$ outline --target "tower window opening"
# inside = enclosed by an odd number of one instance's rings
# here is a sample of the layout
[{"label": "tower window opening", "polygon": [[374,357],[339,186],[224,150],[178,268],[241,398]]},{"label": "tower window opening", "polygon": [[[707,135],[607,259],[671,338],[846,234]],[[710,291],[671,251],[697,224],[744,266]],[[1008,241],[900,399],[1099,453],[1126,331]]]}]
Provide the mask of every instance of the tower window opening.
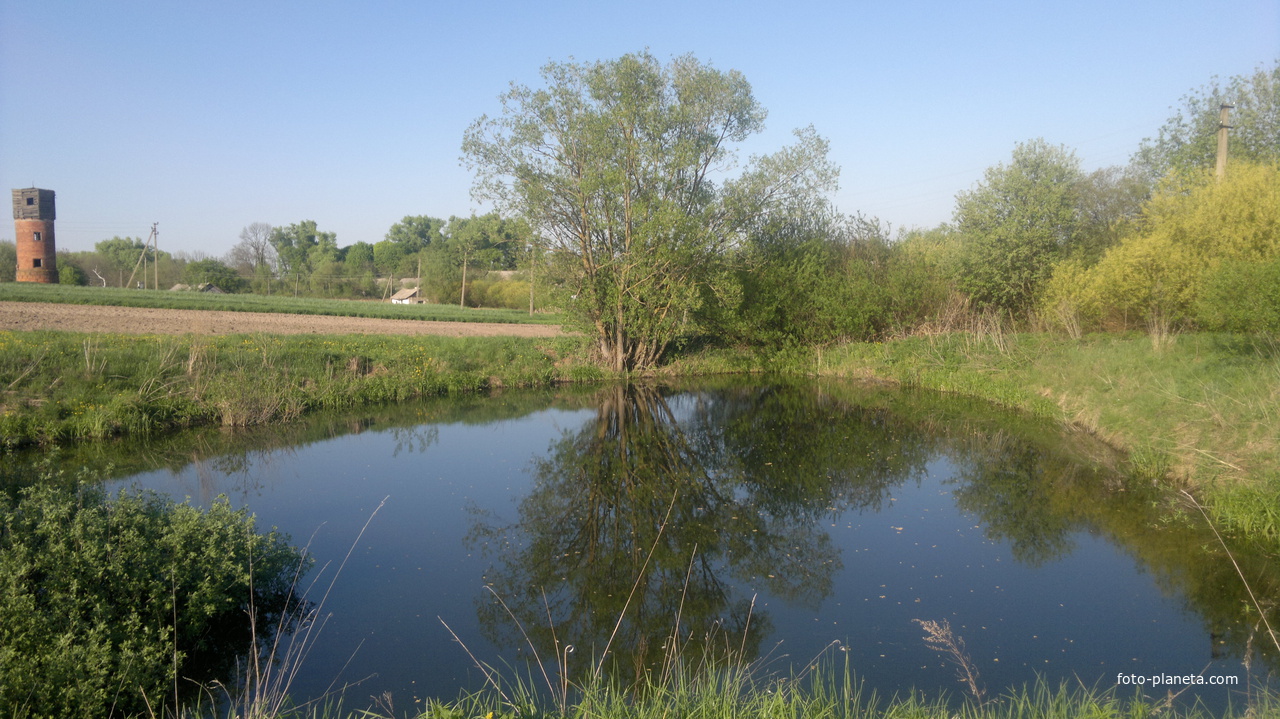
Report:
[{"label": "tower window opening", "polygon": [[42,258],[34,258],[33,263],[33,268],[42,268]]},{"label": "tower window opening", "polygon": [[38,231],[33,233],[33,242],[42,242],[42,233]]},{"label": "tower window opening", "polygon": [[30,206],[35,204],[35,198],[33,197],[27,197],[26,200],[26,204]]}]

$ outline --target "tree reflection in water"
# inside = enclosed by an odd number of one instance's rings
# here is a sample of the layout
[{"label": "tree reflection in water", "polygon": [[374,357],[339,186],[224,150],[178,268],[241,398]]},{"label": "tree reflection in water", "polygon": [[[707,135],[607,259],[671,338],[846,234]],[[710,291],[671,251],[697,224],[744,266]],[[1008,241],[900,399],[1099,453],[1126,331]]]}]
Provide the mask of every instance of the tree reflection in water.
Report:
[{"label": "tree reflection in water", "polygon": [[[848,513],[879,512],[896,486],[925,479],[927,462],[945,454],[958,472],[948,481],[959,508],[976,516],[988,538],[1000,542],[1024,565],[1040,567],[1071,552],[1073,532],[1103,533],[1150,568],[1163,590],[1186,597],[1217,641],[1227,640],[1236,653],[1249,651],[1242,589],[1225,575],[1231,565],[1216,561],[1195,529],[1162,530],[1150,494],[1126,490],[1118,476],[1068,460],[1071,438],[1024,427],[1014,431],[984,425],[982,417],[951,421],[949,400],[907,403],[909,410],[851,391],[808,385],[736,386],[686,394],[634,383],[601,389],[595,418],[558,440],[533,466],[534,484],[511,523],[490,514],[477,515],[468,541],[490,553],[489,592],[477,599],[480,624],[486,637],[499,646],[523,646],[526,634],[540,656],[564,658],[573,677],[607,651],[616,676],[638,681],[678,652],[687,661],[755,660],[773,630],[769,613],[753,601],[757,591],[813,611],[830,595],[844,563],[825,527]],[[1253,560],[1260,585],[1275,597],[1275,573]]]},{"label": "tree reflection in water", "polygon": [[[736,389],[708,398],[699,394],[675,408],[658,388],[632,384],[601,390],[596,418],[554,444],[546,458],[535,461],[535,487],[520,504],[518,522],[506,526],[490,516],[478,519],[471,539],[490,548],[519,548],[502,554],[486,578],[543,656],[561,656],[566,641],[580,649],[569,658],[579,664],[596,659],[608,646],[614,666],[625,665],[636,678],[653,669],[675,637],[684,657],[754,659],[772,627],[769,619],[738,586],[753,586],[797,605],[815,607],[831,593],[833,575],[842,568],[840,556],[817,519],[854,510],[879,508],[891,486],[923,475],[927,443],[880,411],[857,412],[833,403],[814,402],[812,395],[770,388]],[[523,640],[504,607],[485,597],[478,607],[482,626],[491,641],[510,646]]]}]

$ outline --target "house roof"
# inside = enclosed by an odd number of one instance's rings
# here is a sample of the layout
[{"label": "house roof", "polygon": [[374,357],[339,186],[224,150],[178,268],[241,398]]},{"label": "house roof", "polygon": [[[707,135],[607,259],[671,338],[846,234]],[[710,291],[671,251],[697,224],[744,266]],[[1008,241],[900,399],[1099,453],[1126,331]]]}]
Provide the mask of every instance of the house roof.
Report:
[{"label": "house roof", "polygon": [[403,289],[394,294],[391,298],[392,300],[409,299],[417,296],[419,291],[418,288],[409,288],[407,289]]}]

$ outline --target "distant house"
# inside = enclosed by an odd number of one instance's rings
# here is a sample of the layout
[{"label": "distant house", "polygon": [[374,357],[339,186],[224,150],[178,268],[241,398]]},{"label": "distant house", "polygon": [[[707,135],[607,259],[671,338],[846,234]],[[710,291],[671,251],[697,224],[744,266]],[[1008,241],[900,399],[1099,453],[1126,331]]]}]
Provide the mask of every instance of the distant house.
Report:
[{"label": "distant house", "polygon": [[226,294],[226,292],[217,286],[211,283],[201,283],[195,286],[179,283],[170,288],[170,291],[192,291],[216,294]]},{"label": "distant house", "polygon": [[418,304],[422,302],[418,288],[411,288],[409,289],[403,289],[395,293],[391,298],[391,302],[397,304]]}]

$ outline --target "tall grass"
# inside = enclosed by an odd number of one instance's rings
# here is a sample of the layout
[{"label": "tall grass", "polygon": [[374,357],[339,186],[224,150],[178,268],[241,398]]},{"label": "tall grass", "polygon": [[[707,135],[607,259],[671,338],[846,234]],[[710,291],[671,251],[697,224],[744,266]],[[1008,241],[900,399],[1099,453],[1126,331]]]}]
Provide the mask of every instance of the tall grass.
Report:
[{"label": "tall grass", "polygon": [[398,305],[385,302],[291,297],[282,295],[220,294],[34,284],[30,283],[0,283],[0,301],[42,302],[155,308],[303,314],[392,319],[529,324],[559,324],[564,318],[554,314],[530,314],[525,310],[464,308],[453,304],[445,305],[424,304]]},{"label": "tall grass", "polygon": [[[1280,695],[1258,690],[1240,705],[1216,715],[1200,705],[1180,706],[1136,694],[1063,683],[1053,686],[1040,679],[1021,687],[1010,688],[984,704],[913,692],[884,698],[863,684],[848,665],[841,667],[833,661],[821,664],[806,675],[793,677],[764,676],[740,666],[699,674],[675,672],[668,683],[650,687],[643,692],[604,679],[585,686],[569,705],[562,707],[546,701],[528,680],[513,679],[506,698],[489,689],[450,700],[432,699],[408,712],[396,712],[388,698],[380,698],[368,709],[346,711],[335,705],[288,710],[273,716],[277,719],[391,719],[396,716],[417,719],[514,719],[521,716],[548,719],[976,719],[1207,719],[1266,719],[1280,716]],[[209,714],[187,713],[188,719]]]}]

